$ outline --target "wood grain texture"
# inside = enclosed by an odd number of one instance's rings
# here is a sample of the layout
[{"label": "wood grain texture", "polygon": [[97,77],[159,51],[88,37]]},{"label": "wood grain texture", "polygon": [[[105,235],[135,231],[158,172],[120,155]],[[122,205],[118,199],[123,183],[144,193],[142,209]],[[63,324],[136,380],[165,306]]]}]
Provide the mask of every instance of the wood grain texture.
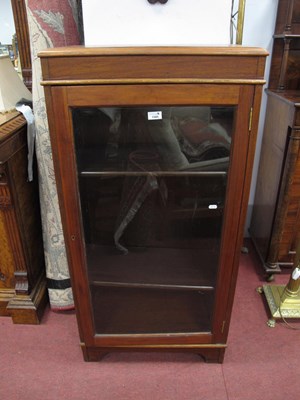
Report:
[{"label": "wood grain texture", "polygon": [[269,82],[269,88],[275,90],[299,90],[299,77],[300,55],[300,4],[299,0],[279,0],[278,5],[272,54]]},{"label": "wood grain texture", "polygon": [[300,77],[299,73],[300,61],[300,0],[279,0],[278,5],[270,73],[267,109],[260,163],[250,233],[262,262],[263,270],[269,274],[280,271],[280,267],[293,265],[295,254],[297,232],[299,228],[299,189],[298,184],[299,166],[299,130],[300,124],[299,99]]},{"label": "wood grain texture", "polygon": [[278,5],[276,22],[275,27],[275,34],[285,33],[300,34],[300,4],[299,0],[279,0]]},{"label": "wood grain texture", "polygon": [[[0,288],[5,288],[10,289],[14,287],[15,281],[13,273],[14,269],[14,261],[11,249],[10,244],[9,236],[6,227],[6,222],[4,217],[3,212],[0,212],[0,234],[1,238],[0,255]],[[1,186],[0,188],[0,194],[1,192]]]},{"label": "wood grain texture", "polygon": [[178,56],[185,55],[196,55],[200,56],[205,55],[213,56],[217,55],[237,57],[238,56],[252,56],[256,57],[261,56],[266,57],[268,54],[267,50],[257,47],[234,46],[230,45],[228,46],[185,46],[171,46],[157,47],[153,46],[141,47],[96,47],[74,46],[64,47],[50,48],[39,52],[38,55],[40,58],[67,57],[75,57],[108,56],[112,55],[116,56],[129,55],[152,55],[150,56],[161,55],[167,56],[174,55]]},{"label": "wood grain texture", "polygon": [[300,37],[296,36],[284,35],[286,36],[275,37],[274,39],[269,84],[269,88],[274,90],[278,89],[283,90],[299,90],[299,77],[300,55]]},{"label": "wood grain texture", "polygon": [[27,126],[24,117],[18,113],[12,113],[0,127],[0,228],[1,238],[0,261],[0,309],[1,315],[11,315],[14,322],[35,324],[39,322],[47,300],[47,296],[45,280],[44,261],[41,224],[39,212],[39,202],[37,182],[37,178],[35,174],[35,182],[29,183],[27,177]]}]

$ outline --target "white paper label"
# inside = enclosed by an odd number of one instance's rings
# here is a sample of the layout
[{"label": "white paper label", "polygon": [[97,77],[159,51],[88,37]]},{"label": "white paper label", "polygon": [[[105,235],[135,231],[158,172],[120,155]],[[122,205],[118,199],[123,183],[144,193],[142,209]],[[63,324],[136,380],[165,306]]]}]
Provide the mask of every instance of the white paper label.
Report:
[{"label": "white paper label", "polygon": [[148,112],[148,120],[162,120],[162,111],[151,111],[153,112]]},{"label": "white paper label", "polygon": [[212,204],[207,207],[210,209],[216,209],[219,207],[215,204]]}]

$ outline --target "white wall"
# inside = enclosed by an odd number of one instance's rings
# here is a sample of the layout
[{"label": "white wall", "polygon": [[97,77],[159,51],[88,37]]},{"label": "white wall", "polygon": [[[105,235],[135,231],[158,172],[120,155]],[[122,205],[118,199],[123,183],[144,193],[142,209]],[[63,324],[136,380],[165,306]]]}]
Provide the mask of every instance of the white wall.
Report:
[{"label": "white wall", "polygon": [[[262,47],[269,51],[270,55],[267,59],[265,76],[268,81],[272,49],[273,39],[272,39],[275,27],[276,17],[277,12],[278,0],[246,0],[245,17],[244,24],[243,45],[248,46],[257,46]],[[263,94],[261,108],[257,142],[252,179],[252,180],[247,219],[245,228],[245,235],[247,235],[252,213],[252,208],[254,200],[257,175],[258,170],[261,146],[266,108],[266,96],[264,92]]]},{"label": "white wall", "polygon": [[146,0],[114,0],[110,1],[104,0],[82,0],[85,41],[86,45],[114,46],[149,45],[183,45],[228,44],[230,40],[230,26],[231,0],[169,0],[165,5],[158,3],[152,5]]}]

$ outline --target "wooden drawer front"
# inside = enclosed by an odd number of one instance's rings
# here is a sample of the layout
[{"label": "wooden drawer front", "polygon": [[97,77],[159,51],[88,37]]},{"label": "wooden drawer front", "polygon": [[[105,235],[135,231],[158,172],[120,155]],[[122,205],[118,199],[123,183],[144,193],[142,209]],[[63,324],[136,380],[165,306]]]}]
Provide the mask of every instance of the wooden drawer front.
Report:
[{"label": "wooden drawer front", "polygon": [[279,265],[280,264],[290,266],[293,264],[294,260],[294,253],[290,252],[289,251],[289,245],[281,245],[279,247],[278,260],[277,260]]},{"label": "wooden drawer front", "polygon": [[286,217],[285,222],[283,228],[281,239],[281,245],[286,246],[284,245],[289,245],[289,251],[296,251],[296,236],[300,229],[300,203],[299,199],[292,199],[289,203]]},{"label": "wooden drawer front", "polygon": [[278,250],[278,261],[284,263],[293,263],[296,249],[296,244],[297,232],[299,232],[300,228],[299,208],[299,204],[295,204],[298,202],[293,202],[289,204],[289,209],[287,213],[286,220],[284,224]]}]

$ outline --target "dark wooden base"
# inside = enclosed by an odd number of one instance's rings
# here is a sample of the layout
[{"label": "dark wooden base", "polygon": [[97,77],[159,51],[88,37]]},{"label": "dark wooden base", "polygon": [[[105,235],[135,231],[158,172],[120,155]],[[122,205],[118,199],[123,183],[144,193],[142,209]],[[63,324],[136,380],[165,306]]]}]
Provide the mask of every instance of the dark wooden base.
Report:
[{"label": "dark wooden base", "polygon": [[0,316],[8,316],[10,315],[7,309],[7,306],[9,302],[13,299],[15,295],[15,291],[12,289],[4,289],[0,288]]},{"label": "dark wooden base", "polygon": [[[46,284],[46,280],[43,274],[37,282],[35,286],[29,294],[14,294],[9,300],[6,307],[4,309],[4,302],[0,307],[0,315],[6,315],[11,316],[13,323],[18,324],[39,324],[41,320],[44,310],[48,302],[48,294]],[[3,314],[1,312],[3,309]],[[1,303],[1,297],[0,300]]]},{"label": "dark wooden base", "polygon": [[224,359],[225,352],[226,346],[221,344],[220,347],[215,346],[213,347],[201,347],[203,346],[195,347],[186,347],[182,346],[178,347],[173,346],[161,347],[120,347],[109,347],[105,348],[89,347],[82,343],[81,344],[84,360],[93,362],[102,360],[108,353],[117,352],[154,352],[152,351],[161,352],[190,352],[198,354],[205,362],[210,363],[223,363]]},{"label": "dark wooden base", "polygon": [[267,277],[271,275],[281,273],[281,270],[280,265],[277,261],[277,263],[271,263],[264,259],[261,253],[260,249],[254,236],[251,231],[250,229],[249,232],[251,241],[259,259],[262,269],[262,270],[266,276]]}]

